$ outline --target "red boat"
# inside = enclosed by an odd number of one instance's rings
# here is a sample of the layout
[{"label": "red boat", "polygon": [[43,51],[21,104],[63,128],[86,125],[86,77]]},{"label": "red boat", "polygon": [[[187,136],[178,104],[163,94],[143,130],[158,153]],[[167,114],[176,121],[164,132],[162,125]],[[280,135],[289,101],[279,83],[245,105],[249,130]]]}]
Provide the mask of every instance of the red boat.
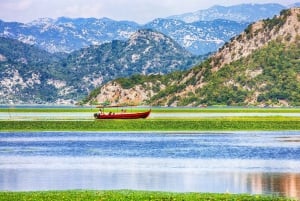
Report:
[{"label": "red boat", "polygon": [[[98,113],[94,113],[94,118],[97,119],[133,119],[146,118],[150,115],[151,109],[145,112],[125,112],[125,110],[121,110],[121,112],[116,113],[112,112],[106,113],[100,109]],[[104,108],[103,109],[104,111]]]}]

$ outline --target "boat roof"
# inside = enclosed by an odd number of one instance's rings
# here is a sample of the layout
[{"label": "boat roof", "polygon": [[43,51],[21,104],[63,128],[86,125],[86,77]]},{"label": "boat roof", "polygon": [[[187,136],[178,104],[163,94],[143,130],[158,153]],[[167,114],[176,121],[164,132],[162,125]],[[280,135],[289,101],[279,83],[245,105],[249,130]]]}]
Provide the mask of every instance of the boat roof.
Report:
[{"label": "boat roof", "polygon": [[138,106],[136,105],[131,105],[125,104],[127,105],[97,105],[96,108],[110,108],[121,107],[134,106]]}]

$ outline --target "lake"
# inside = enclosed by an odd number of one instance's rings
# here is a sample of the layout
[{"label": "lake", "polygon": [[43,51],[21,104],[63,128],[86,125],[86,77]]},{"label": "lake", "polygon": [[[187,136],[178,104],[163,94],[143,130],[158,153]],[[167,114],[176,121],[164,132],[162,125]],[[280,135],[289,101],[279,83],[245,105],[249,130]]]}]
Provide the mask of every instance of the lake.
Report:
[{"label": "lake", "polygon": [[102,190],[107,189],[125,189],[171,191],[182,192],[203,192],[267,194],[281,195],[300,199],[300,131],[255,132],[234,132],[166,133],[156,132],[152,133],[130,132],[111,133],[105,132],[0,132],[0,190],[20,191],[43,190],[92,189]]}]

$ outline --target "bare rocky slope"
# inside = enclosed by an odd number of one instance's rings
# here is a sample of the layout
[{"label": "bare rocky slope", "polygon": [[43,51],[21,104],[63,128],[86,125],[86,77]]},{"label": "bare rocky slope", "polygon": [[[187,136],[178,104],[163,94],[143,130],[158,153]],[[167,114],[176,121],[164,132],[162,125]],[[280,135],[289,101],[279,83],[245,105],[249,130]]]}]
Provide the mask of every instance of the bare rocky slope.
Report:
[{"label": "bare rocky slope", "polygon": [[252,24],[243,32],[239,35],[233,38],[208,59],[190,70],[179,73],[178,72],[162,76],[155,76],[149,77],[139,76],[129,79],[119,79],[110,82],[93,92],[87,100],[97,102],[109,101],[115,103],[122,104],[132,102],[139,104],[146,104],[170,106],[186,105],[190,106],[209,105],[258,105],[262,106],[271,105],[300,105],[300,8],[293,8],[288,10],[283,10],[280,14],[271,19],[262,20]]}]

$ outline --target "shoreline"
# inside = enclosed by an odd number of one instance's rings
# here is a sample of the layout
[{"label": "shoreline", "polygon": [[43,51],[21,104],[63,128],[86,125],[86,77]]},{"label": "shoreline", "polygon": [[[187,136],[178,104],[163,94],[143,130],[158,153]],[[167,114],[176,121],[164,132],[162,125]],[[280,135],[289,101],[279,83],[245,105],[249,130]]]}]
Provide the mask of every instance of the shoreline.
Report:
[{"label": "shoreline", "polygon": [[35,130],[29,131],[31,130],[26,131],[20,130],[1,130],[0,128],[0,137],[2,133],[14,132],[18,133],[19,132],[26,132],[35,133],[39,132],[41,133],[45,133],[49,132],[50,133],[58,133],[62,132],[67,133],[74,133],[78,132],[83,133],[97,133],[102,134],[100,133],[107,134],[107,133],[114,134],[125,134],[129,133],[134,134],[142,134],[140,135],[146,134],[144,135],[151,134],[158,134],[156,135],[163,134],[173,134],[178,135],[176,134],[191,135],[205,135],[209,134],[220,135],[224,134],[228,135],[232,134],[233,135],[236,133],[243,133],[254,132],[252,133],[258,132],[261,134],[266,134],[274,132],[287,132],[291,133],[295,132],[299,132],[299,130],[224,130],[226,131],[220,130],[213,130],[185,131],[186,130],[179,131],[181,130],[173,131],[154,131],[156,130],[150,131],[146,131],[148,130],[142,131],[104,131],[100,130],[98,131],[90,130],[92,131],[86,130],[81,131],[63,130]]},{"label": "shoreline", "polygon": [[[114,113],[122,108],[123,108],[129,111],[141,111],[151,109],[153,113],[300,113],[300,107],[296,107],[292,108],[288,107],[277,108],[277,107],[271,108],[250,107],[246,108],[242,107],[209,107],[205,108],[195,107],[141,107],[121,107],[119,108],[110,108]],[[62,113],[67,112],[74,112],[93,113],[98,111],[98,109],[94,107],[73,107],[69,108],[53,107],[42,107],[38,108],[32,107],[16,107],[13,106],[9,107],[0,107],[0,113],[15,112],[22,112],[26,113],[27,112],[43,112],[47,113],[60,112]]]}]

